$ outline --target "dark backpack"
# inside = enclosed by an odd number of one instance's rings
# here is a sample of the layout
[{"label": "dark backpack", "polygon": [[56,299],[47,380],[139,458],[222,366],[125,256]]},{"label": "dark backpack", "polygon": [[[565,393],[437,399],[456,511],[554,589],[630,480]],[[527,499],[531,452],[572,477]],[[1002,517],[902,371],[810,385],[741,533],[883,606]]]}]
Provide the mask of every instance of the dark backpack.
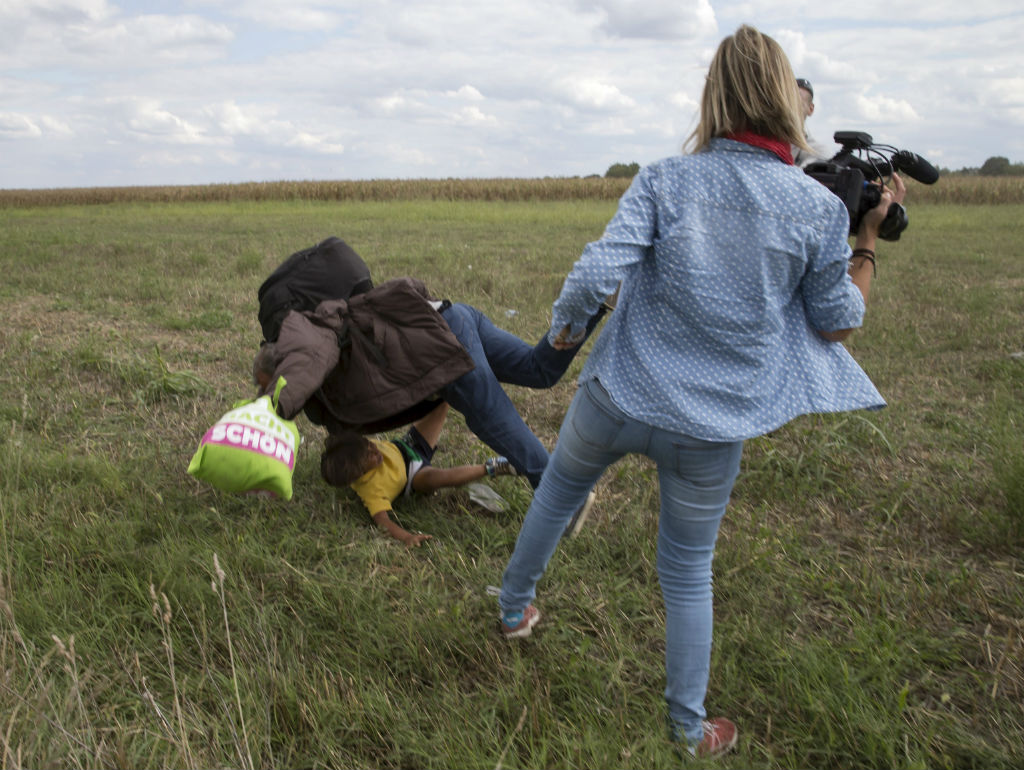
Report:
[{"label": "dark backpack", "polygon": [[360,256],[342,240],[332,236],[317,245],[292,254],[265,280],[258,290],[259,320],[265,341],[276,343],[284,317],[292,310],[312,310],[325,299],[345,299],[373,288],[369,268]]}]

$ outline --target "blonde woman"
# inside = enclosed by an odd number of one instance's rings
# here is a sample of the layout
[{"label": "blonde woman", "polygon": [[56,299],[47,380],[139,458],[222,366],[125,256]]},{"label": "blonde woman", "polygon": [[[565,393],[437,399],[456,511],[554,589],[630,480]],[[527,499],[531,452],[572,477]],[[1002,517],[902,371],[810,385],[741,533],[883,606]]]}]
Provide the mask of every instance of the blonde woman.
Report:
[{"label": "blonde woman", "polygon": [[666,612],[666,699],[671,738],[692,754],[711,757],[734,747],[737,728],[728,718],[707,719],[704,702],[708,682],[712,636],[712,560],[718,531],[739,467],[743,441],[774,430],[800,414],[881,408],[885,401],[841,343],[862,322],[873,273],[878,228],[892,202],[902,201],[906,189],[896,175],[878,207],[865,216],[851,253],[848,214],[841,200],[792,164],[791,145],[806,149],[795,77],[780,45],[750,26],[743,26],[721,43],[711,63],[703,93],[699,124],[687,143],[690,153],[653,163],[637,175],[601,239],[588,245],[570,273],[553,308],[550,340],[555,347],[573,344],[603,300],[622,283],[617,305],[580,375],[580,386],[561,428],[558,443],[525,518],[499,594],[502,633],[511,638],[528,635],[541,616],[532,603],[539,581],[567,523],[607,467],[628,453],[644,454],[657,463],[661,499],[656,563]]}]

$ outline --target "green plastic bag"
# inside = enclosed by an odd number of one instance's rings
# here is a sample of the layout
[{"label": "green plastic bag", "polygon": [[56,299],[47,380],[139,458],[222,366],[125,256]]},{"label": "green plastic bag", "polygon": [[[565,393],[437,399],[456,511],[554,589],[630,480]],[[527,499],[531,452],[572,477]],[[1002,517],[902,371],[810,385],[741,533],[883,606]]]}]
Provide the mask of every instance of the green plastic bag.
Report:
[{"label": "green plastic bag", "polygon": [[278,377],[273,396],[265,395],[253,400],[238,401],[205,434],[187,469],[188,473],[222,490],[235,493],[263,494],[290,500],[292,496],[292,480],[296,454],[301,438],[295,423],[276,415],[276,407],[281,390],[286,383],[284,377]]}]

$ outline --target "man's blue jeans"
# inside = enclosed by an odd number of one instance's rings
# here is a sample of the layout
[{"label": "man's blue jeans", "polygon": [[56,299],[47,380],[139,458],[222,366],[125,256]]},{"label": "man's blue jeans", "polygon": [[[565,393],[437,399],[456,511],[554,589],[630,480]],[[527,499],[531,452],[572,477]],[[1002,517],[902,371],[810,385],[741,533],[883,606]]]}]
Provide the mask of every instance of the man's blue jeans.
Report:
[{"label": "man's blue jeans", "polygon": [[[470,430],[495,451],[509,459],[519,474],[524,475],[535,489],[549,460],[549,452],[525,423],[500,383],[504,383],[539,389],[549,388],[561,379],[580,347],[565,351],[554,350],[544,335],[536,345],[531,346],[518,337],[497,327],[482,312],[471,306],[456,302],[441,313],[454,334],[473,359],[477,367],[444,388],[442,394],[446,401],[463,415]],[[600,317],[596,316],[588,326],[591,330]]]},{"label": "man's blue jeans", "polygon": [[505,570],[499,603],[503,612],[523,611],[535,597],[537,585],[572,516],[607,467],[628,453],[642,454],[656,461],[661,499],[656,566],[666,610],[666,697],[671,723],[682,728],[692,745],[703,738],[704,698],[708,681],[712,635],[712,561],[717,534],[740,464],[742,442],[721,443],[704,441],[639,422],[620,410],[595,378],[581,385],[564,420],[553,455],[524,520],[513,554]]}]

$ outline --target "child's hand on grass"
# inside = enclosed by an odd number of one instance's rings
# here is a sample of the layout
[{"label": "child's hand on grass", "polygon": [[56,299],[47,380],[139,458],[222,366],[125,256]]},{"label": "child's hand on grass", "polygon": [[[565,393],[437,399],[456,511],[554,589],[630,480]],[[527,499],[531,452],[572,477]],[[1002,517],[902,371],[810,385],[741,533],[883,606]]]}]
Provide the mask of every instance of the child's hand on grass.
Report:
[{"label": "child's hand on grass", "polygon": [[402,540],[408,548],[418,547],[427,540],[432,539],[432,535],[421,533],[408,533],[408,537]]}]

